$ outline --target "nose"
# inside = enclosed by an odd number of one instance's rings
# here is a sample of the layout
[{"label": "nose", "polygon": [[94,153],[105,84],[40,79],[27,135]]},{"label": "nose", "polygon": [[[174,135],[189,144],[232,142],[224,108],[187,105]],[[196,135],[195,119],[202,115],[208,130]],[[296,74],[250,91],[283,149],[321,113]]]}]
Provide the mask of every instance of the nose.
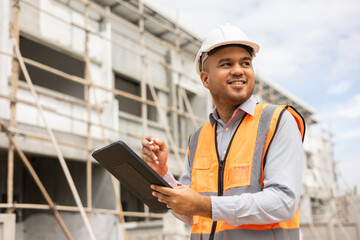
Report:
[{"label": "nose", "polygon": [[232,69],[231,72],[232,75],[240,75],[244,74],[244,70],[240,64],[234,64]]}]

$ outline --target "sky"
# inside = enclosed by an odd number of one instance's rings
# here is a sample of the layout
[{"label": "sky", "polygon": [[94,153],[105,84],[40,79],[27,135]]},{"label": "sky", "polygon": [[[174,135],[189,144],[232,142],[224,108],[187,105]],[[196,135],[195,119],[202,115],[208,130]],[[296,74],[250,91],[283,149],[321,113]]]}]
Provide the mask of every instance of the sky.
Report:
[{"label": "sky", "polygon": [[240,0],[224,0],[220,1],[210,0],[147,0],[175,19],[179,19],[180,24],[203,38],[214,28],[227,22],[240,28],[249,38],[260,45],[260,51],[254,60],[255,73],[274,83],[303,101],[314,109],[317,117],[321,122],[320,127],[330,132],[334,146],[333,152],[338,171],[343,177],[340,182],[342,186],[349,189],[355,186],[360,190],[360,26],[360,0]]}]

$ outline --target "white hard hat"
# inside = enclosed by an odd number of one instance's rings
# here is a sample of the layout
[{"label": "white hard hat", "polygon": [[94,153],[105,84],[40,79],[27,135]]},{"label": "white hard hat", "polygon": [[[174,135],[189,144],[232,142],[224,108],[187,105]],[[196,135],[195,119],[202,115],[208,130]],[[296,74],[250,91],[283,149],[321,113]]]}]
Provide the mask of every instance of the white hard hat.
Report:
[{"label": "white hard hat", "polygon": [[220,26],[212,30],[207,36],[204,40],[201,47],[198,52],[195,59],[196,69],[197,73],[200,74],[203,62],[204,62],[204,57],[201,61],[201,56],[205,53],[207,53],[216,48],[220,46],[228,45],[233,44],[238,44],[248,46],[253,49],[253,58],[259,51],[259,45],[254,42],[248,40],[248,38],[239,28],[235,27],[228,23]]}]

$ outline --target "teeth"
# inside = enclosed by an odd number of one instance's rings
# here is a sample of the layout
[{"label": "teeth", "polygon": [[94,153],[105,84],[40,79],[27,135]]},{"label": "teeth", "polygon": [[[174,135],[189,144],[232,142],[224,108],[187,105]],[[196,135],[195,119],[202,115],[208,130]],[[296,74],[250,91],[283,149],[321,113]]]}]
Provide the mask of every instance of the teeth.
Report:
[{"label": "teeth", "polygon": [[236,82],[232,82],[231,84],[238,85],[242,85],[245,83],[240,81],[234,81]]}]

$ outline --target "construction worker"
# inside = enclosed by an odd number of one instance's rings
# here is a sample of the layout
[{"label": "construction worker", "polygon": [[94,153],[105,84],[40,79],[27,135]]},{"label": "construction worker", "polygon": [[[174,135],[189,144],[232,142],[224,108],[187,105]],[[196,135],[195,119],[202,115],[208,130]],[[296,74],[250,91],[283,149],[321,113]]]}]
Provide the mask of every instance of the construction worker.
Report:
[{"label": "construction worker", "polygon": [[152,185],[153,194],[161,202],[165,203],[180,220],[192,225],[191,239],[281,239],[299,239],[299,224],[298,207],[301,189],[303,161],[304,154],[302,144],[305,128],[304,121],[300,114],[292,107],[258,103],[252,95],[255,83],[252,61],[259,49],[259,45],[249,40],[241,30],[229,24],[225,24],[212,30],[204,41],[196,57],[196,68],[204,87],[210,91],[215,107],[209,117],[209,121],[191,135],[185,162],[185,170],[180,183],[176,181],[166,165],[168,153],[167,147],[163,140],[148,136],[142,142],[143,148],[141,157],[174,188],[169,188]]}]

